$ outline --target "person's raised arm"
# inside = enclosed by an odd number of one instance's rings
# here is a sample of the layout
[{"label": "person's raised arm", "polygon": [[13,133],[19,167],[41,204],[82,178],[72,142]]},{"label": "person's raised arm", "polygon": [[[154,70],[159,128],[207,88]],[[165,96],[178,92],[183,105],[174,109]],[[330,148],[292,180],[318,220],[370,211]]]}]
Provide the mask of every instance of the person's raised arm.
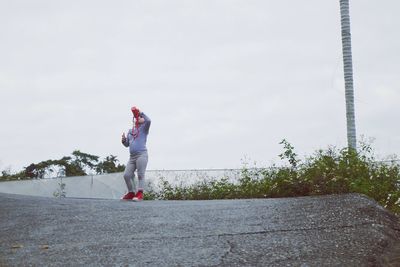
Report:
[{"label": "person's raised arm", "polygon": [[151,124],[151,120],[147,115],[142,112],[140,113],[142,114],[140,114],[143,119],[145,120],[144,123],[144,128],[147,133],[149,132],[149,129]]}]

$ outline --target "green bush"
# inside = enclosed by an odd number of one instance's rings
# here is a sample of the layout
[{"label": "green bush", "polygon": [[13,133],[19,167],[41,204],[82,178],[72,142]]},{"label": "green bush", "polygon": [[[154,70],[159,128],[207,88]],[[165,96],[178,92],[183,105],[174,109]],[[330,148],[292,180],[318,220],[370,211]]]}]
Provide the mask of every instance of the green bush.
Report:
[{"label": "green bush", "polygon": [[172,185],[164,179],[160,178],[160,191],[152,191],[152,199],[181,200],[224,199],[247,198],[271,198],[350,193],[361,193],[373,198],[383,206],[395,213],[400,214],[400,176],[399,165],[396,160],[388,161],[377,161],[369,144],[361,143],[358,151],[346,148],[340,150],[333,148],[317,151],[303,161],[299,160],[293,146],[283,139],[284,152],[278,156],[283,160],[288,161],[289,165],[280,167],[274,166],[267,168],[250,168],[242,167],[240,178],[232,182],[226,177],[219,179],[206,179],[198,181],[190,185]]}]

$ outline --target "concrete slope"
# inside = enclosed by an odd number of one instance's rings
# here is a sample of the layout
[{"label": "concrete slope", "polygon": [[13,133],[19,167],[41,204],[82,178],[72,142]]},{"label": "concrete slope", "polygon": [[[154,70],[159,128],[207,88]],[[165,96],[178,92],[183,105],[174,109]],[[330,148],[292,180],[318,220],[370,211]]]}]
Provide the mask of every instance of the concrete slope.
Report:
[{"label": "concrete slope", "polygon": [[190,201],[146,201],[138,203],[115,200],[61,199],[0,194],[0,266],[400,266],[400,226],[398,218],[381,207],[369,198],[356,194],[293,198],[236,200]]}]

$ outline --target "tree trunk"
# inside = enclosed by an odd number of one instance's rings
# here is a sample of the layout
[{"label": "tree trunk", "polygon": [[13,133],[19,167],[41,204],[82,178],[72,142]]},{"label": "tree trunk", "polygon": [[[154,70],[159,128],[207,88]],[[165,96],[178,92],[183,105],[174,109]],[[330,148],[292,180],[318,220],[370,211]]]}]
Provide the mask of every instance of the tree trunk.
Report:
[{"label": "tree trunk", "polygon": [[352,58],[351,41],[350,23],[349,6],[349,0],[340,0],[341,22],[342,45],[343,53],[344,72],[345,86],[346,113],[347,123],[347,133],[348,147],[356,150],[356,137],[355,116],[354,99],[353,76]]}]

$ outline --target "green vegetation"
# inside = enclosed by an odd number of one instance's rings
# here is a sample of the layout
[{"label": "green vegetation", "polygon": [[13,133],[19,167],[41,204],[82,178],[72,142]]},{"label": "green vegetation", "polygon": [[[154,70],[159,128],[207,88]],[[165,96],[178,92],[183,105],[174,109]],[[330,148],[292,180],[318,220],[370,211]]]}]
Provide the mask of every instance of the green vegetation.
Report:
[{"label": "green vegetation", "polygon": [[[400,165],[395,157],[386,161],[377,161],[372,148],[369,144],[361,142],[357,151],[347,148],[342,149],[330,148],[318,151],[302,160],[298,156],[289,142],[282,140],[283,153],[278,156],[288,164],[284,166],[273,166],[266,168],[248,168],[245,163],[237,180],[227,177],[222,177],[218,179],[212,179],[208,177],[201,178],[192,184],[187,185],[182,183],[176,185],[159,176],[159,186],[150,185],[150,189],[145,193],[145,199],[187,200],[257,198],[267,198],[290,197],[348,193],[361,193],[373,198],[383,206],[395,213],[400,214]],[[13,174],[3,171],[0,180],[33,179],[39,179],[51,175],[59,177],[86,175],[89,170],[97,174],[118,172],[122,172],[126,166],[119,164],[115,156],[108,156],[103,161],[99,161],[99,157],[84,153],[77,150],[72,153],[72,157],[64,157],[59,160],[53,160],[43,161],[37,164],[31,164],[19,173]],[[56,193],[62,195],[64,190],[60,184],[60,191]]]},{"label": "green vegetation", "polygon": [[58,160],[48,160],[40,162],[36,164],[33,163],[23,169],[23,170],[13,174],[9,171],[3,170],[0,176],[0,181],[20,180],[39,179],[49,177],[58,177],[81,176],[87,175],[90,173],[99,174],[120,172],[124,171],[125,167],[126,166],[118,164],[117,157],[112,155],[108,156],[103,160],[99,162],[99,157],[91,154],[84,153],[78,150],[72,151],[72,156],[65,156]]},{"label": "green vegetation", "polygon": [[400,214],[400,167],[395,158],[388,161],[377,161],[370,145],[361,142],[358,151],[346,148],[340,150],[333,148],[316,151],[312,156],[306,157],[303,161],[299,159],[292,146],[284,139],[281,143],[284,147],[284,152],[280,155],[281,159],[287,161],[289,165],[280,167],[274,166],[267,168],[251,168],[243,167],[239,180],[233,181],[225,177],[218,179],[206,179],[198,181],[190,185],[173,185],[161,177],[158,191],[150,190],[147,199],[186,200],[252,198],[268,198],[289,197],[349,193],[361,193],[373,198],[383,206],[395,213]]},{"label": "green vegetation", "polygon": [[54,193],[53,191],[53,196],[57,198],[65,198],[66,196],[66,184],[62,182],[62,178],[61,181],[58,183],[59,187]]}]

